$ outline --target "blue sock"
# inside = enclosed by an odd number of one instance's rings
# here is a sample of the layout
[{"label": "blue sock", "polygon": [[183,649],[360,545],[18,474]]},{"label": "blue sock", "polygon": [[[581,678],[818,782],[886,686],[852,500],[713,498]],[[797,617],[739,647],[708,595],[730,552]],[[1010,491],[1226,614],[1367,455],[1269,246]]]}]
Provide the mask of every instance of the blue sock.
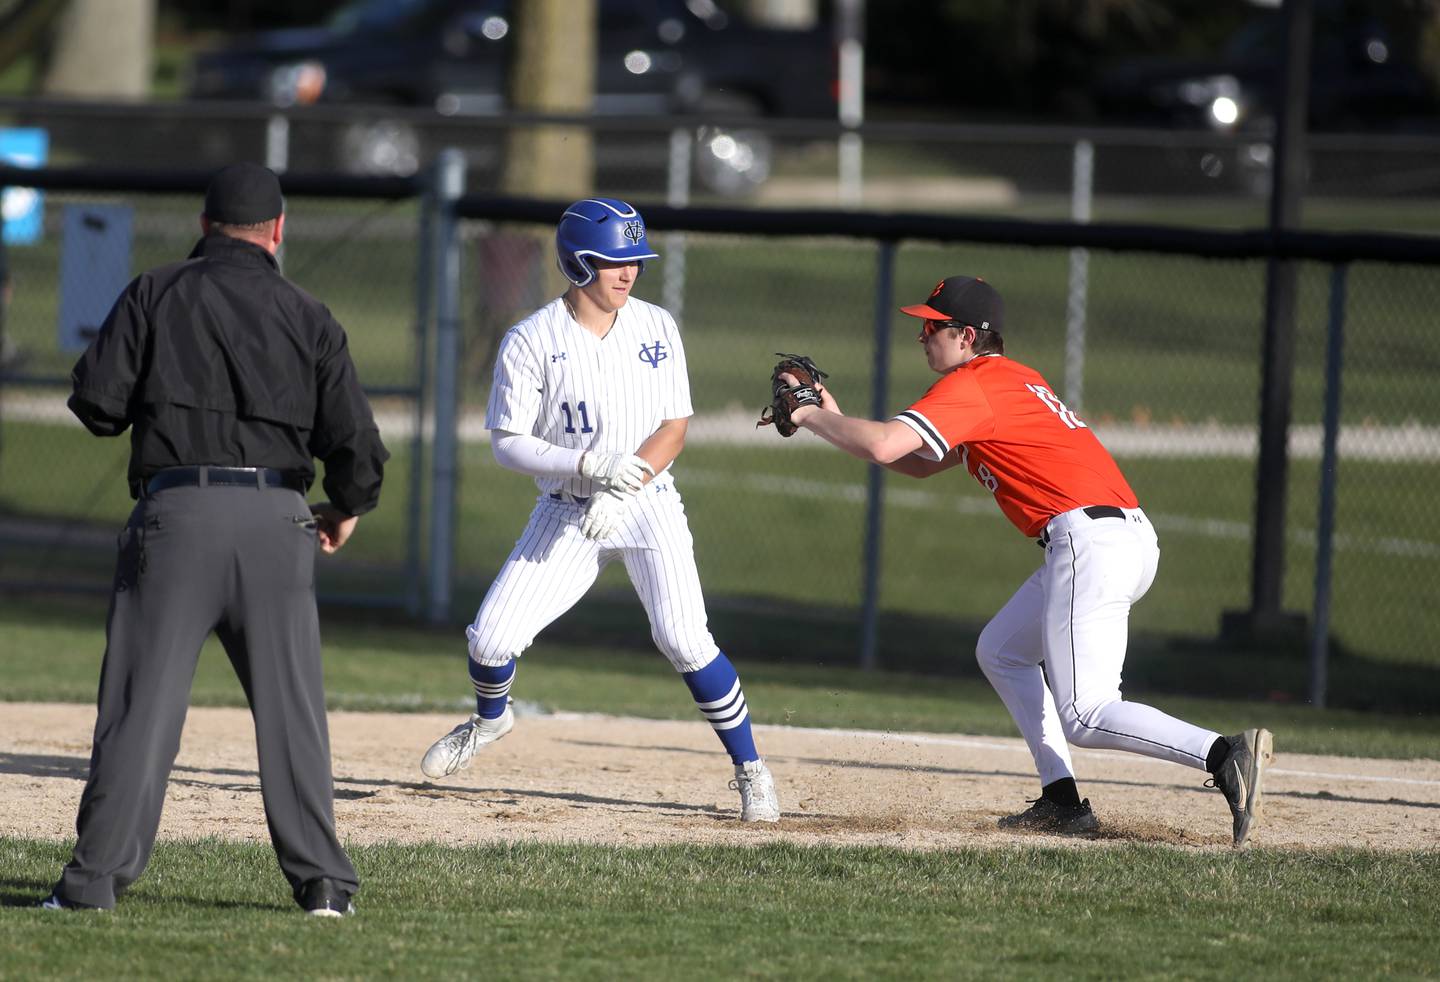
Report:
[{"label": "blue sock", "polygon": [[469,671],[476,695],[477,713],[481,718],[494,719],[502,715],[508,701],[508,696],[517,667],[516,661],[512,658],[503,666],[491,666],[481,665],[473,659],[468,659]]},{"label": "blue sock", "polygon": [[682,674],[700,711],[711,724],[734,763],[738,764],[758,759],[759,755],[754,743],[748,709],[736,670],[723,652],[702,669]]}]

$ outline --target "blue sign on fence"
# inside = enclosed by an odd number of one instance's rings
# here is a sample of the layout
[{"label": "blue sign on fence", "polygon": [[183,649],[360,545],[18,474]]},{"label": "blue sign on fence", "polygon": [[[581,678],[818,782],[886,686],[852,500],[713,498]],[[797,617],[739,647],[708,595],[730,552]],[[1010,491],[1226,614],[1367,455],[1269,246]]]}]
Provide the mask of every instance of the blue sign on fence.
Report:
[{"label": "blue sign on fence", "polygon": [[122,205],[71,205],[64,208],[58,329],[60,350],[81,351],[94,339],[115,301],[131,279],[132,207]]},{"label": "blue sign on fence", "polygon": [[[43,228],[43,193],[33,188],[5,187],[0,202],[0,213],[3,217],[3,236],[6,244],[32,244],[40,239]],[[11,166],[37,168],[45,163],[48,152],[48,132],[38,128],[0,128],[0,161]]]}]

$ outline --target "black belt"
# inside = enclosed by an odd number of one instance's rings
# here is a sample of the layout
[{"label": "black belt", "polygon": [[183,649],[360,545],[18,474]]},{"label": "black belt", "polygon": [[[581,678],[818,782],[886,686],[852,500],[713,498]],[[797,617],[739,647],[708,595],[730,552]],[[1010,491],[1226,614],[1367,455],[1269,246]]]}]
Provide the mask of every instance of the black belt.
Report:
[{"label": "black belt", "polygon": [[[1090,519],[1114,518],[1125,519],[1124,509],[1114,506],[1089,506],[1081,509]],[[1039,546],[1044,547],[1050,543],[1050,536],[1047,523],[1046,527],[1042,532],[1041,536],[1036,540]]]},{"label": "black belt", "polygon": [[568,501],[580,505],[584,505],[591,499],[588,497],[583,497],[570,494],[565,494],[558,491],[550,493],[549,497],[554,500],[561,501]]},{"label": "black belt", "polygon": [[301,477],[271,468],[241,467],[226,467],[200,465],[167,468],[159,471],[145,482],[145,493],[150,494],[169,488],[193,486],[236,486],[262,489],[267,487],[284,488],[304,494],[306,490],[305,482]]}]

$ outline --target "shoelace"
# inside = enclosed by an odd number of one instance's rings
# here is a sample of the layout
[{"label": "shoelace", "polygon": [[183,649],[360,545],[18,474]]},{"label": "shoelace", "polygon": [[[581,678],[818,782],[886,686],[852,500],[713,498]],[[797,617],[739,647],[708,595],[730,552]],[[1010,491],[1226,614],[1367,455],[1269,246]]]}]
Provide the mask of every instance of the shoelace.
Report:
[{"label": "shoelace", "polygon": [[472,756],[452,767],[451,771],[467,769],[473,758],[473,744],[478,736],[478,727],[473,723],[464,724],[468,727],[463,733],[458,734],[458,739],[454,742],[452,752],[452,759],[462,756],[468,747]]}]

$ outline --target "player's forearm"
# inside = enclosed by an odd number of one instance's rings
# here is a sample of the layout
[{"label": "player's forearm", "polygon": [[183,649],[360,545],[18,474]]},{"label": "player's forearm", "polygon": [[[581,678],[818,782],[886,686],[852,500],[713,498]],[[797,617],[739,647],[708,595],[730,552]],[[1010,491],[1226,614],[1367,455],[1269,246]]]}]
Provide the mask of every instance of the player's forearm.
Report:
[{"label": "player's forearm", "polygon": [[683,449],[689,419],[666,420],[637,450],[635,454],[650,464],[655,474],[659,474],[675,460]]},{"label": "player's forearm", "polygon": [[520,434],[496,429],[492,434],[492,453],[497,463],[507,469],[538,478],[569,479],[578,473],[582,450],[562,447],[528,434]]},{"label": "player's forearm", "polygon": [[897,441],[891,427],[884,422],[845,416],[816,407],[804,407],[800,413],[792,415],[793,421],[821,437],[838,448],[862,460],[887,465],[909,454],[914,448]]}]

